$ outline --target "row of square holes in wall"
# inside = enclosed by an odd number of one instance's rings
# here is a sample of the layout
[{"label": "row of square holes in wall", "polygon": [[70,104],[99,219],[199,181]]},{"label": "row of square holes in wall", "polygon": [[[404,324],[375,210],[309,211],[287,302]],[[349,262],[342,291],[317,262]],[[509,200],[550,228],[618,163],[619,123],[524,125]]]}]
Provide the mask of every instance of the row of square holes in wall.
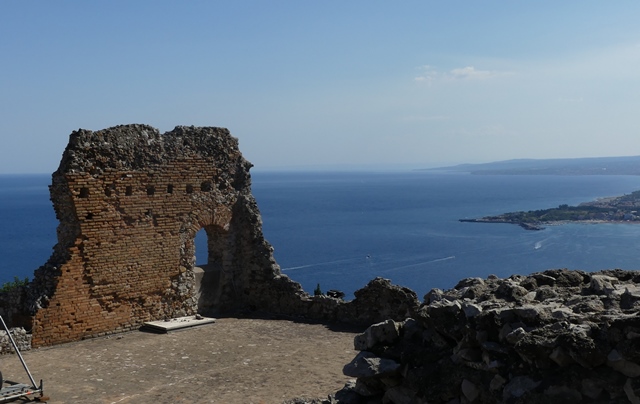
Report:
[{"label": "row of square holes in wall", "polygon": [[[210,181],[206,181],[201,183],[200,190],[204,192],[211,191],[212,185]],[[89,198],[89,189],[84,187],[80,189],[79,196],[81,198]],[[148,196],[151,196],[155,194],[156,190],[155,186],[148,186],[146,190]],[[105,195],[110,197],[115,190],[113,186],[105,187]],[[125,195],[129,196],[133,195],[133,190],[132,186],[126,186],[125,191]],[[193,185],[187,184],[185,190],[187,194],[193,193],[194,189]],[[173,194],[174,190],[174,186],[172,184],[168,184],[166,192],[169,194]]]}]

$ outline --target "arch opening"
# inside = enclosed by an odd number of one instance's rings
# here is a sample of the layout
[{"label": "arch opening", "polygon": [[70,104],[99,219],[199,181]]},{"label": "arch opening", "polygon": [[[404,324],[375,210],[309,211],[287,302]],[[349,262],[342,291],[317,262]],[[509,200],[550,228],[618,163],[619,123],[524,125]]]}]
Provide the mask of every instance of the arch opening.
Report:
[{"label": "arch opening", "polygon": [[221,305],[221,299],[225,285],[228,279],[226,275],[230,264],[229,260],[228,241],[228,232],[218,226],[209,225],[204,227],[197,232],[194,240],[195,248],[194,260],[195,262],[194,271],[196,291],[195,296],[197,300],[197,312],[203,314],[211,314],[219,310]]}]

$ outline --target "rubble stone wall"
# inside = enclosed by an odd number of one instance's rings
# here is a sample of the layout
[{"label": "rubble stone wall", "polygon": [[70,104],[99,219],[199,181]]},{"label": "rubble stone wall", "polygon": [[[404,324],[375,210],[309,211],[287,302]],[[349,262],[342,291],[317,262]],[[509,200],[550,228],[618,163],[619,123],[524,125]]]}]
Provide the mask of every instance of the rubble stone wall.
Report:
[{"label": "rubble stone wall", "polygon": [[431,290],[414,317],[401,322],[390,320],[373,325],[354,339],[355,349],[361,351],[344,369],[344,374],[357,379],[336,395],[334,402],[348,404],[381,403],[564,403],[639,403],[640,397],[640,271],[607,270],[595,273],[563,270],[550,270],[528,276],[515,275],[506,279],[491,277],[487,279],[471,278],[463,280],[452,290]]},{"label": "rubble stone wall", "polygon": [[[19,327],[10,329],[11,335],[19,350],[21,351],[30,350],[31,348],[31,341],[32,335],[26,332],[24,328]],[[15,352],[15,350],[9,336],[5,330],[0,330],[0,354],[5,354]]]}]

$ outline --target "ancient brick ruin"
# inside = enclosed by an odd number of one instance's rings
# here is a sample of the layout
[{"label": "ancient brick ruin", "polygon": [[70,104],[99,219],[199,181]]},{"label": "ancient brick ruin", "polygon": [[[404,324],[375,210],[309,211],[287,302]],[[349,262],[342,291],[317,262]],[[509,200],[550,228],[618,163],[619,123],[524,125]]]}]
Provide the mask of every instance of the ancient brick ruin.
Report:
[{"label": "ancient brick ruin", "polygon": [[[402,321],[419,306],[415,293],[378,278],[356,293],[356,299],[348,302],[326,296],[309,296],[298,284],[282,274],[272,255],[273,249],[264,238],[259,210],[251,193],[250,164],[240,153],[237,140],[225,128],[203,127],[178,127],[164,134],[147,125],[124,125],[98,131],[79,130],[72,133],[58,169],[52,176],[51,197],[59,223],[58,242],[49,261],[35,271],[34,279],[28,286],[0,295],[0,313],[11,325],[29,330],[33,346],[44,346],[135,329],[145,322],[200,313],[206,314],[237,309],[253,310],[333,321],[368,324],[390,318]],[[208,263],[199,268],[195,266],[195,236],[202,228],[207,233]]]},{"label": "ancient brick ruin", "polygon": [[[52,176],[51,197],[59,223],[58,242],[48,263],[37,271],[24,299],[25,310],[13,314],[13,323],[31,322],[34,345],[46,345],[135,328],[144,322],[217,309],[252,304],[252,284],[274,279],[279,273],[269,245],[263,238],[256,203],[250,192],[250,164],[240,154],[237,140],[224,128],[178,127],[162,136],[155,128],[143,125],[126,125],[98,131],[79,130],[72,133],[59,168]],[[208,236],[208,264],[203,268],[195,268],[194,237],[203,228]]]}]

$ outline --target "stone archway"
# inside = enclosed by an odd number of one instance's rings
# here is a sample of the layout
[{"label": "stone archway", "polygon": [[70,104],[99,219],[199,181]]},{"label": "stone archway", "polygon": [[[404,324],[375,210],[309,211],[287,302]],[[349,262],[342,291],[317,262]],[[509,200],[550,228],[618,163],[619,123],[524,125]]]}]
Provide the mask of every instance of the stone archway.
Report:
[{"label": "stone archway", "polygon": [[202,228],[206,235],[207,260],[203,263],[199,263],[194,259],[195,265],[193,270],[195,281],[195,298],[197,302],[197,312],[203,314],[212,314],[222,308],[222,297],[224,293],[225,286],[234,288],[232,262],[229,249],[229,232],[224,230],[221,226],[209,225]]}]

